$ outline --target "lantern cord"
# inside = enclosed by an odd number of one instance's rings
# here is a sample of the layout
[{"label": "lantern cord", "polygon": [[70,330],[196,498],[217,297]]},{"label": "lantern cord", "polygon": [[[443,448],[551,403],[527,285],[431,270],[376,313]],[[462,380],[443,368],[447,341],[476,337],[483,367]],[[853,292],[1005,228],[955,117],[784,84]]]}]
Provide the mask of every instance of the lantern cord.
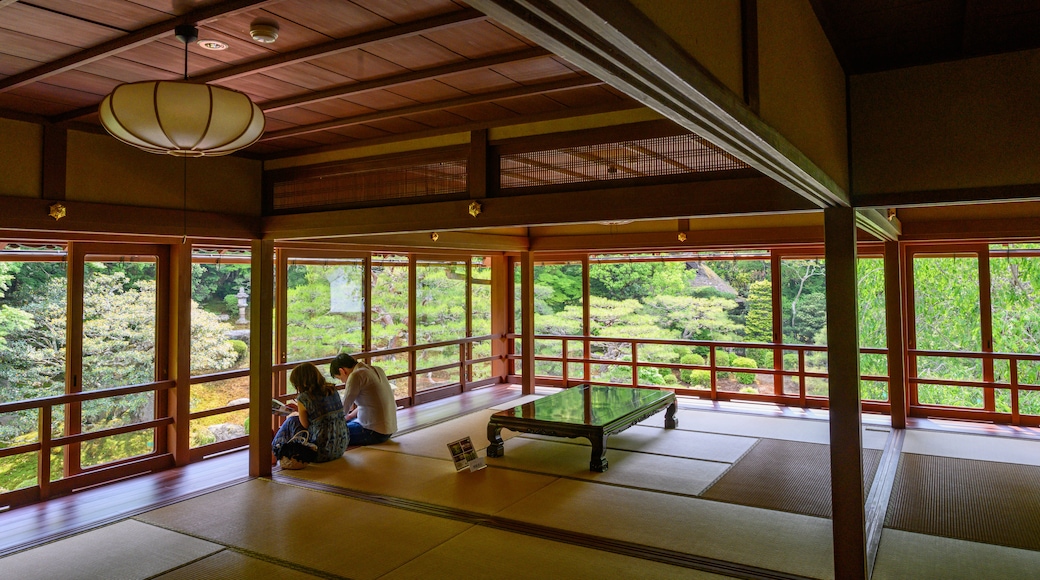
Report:
[{"label": "lantern cord", "polygon": [[186,214],[187,181],[187,156],[183,157],[183,185],[182,208],[183,230],[182,244],[186,244],[187,219]]}]

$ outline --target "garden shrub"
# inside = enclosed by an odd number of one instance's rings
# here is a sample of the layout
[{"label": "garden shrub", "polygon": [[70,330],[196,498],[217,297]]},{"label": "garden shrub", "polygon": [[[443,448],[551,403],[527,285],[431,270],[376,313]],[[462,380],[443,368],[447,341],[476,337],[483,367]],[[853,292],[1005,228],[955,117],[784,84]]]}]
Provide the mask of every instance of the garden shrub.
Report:
[{"label": "garden shrub", "polygon": [[[683,356],[680,360],[680,364],[695,365],[705,365],[705,359],[700,355],[695,353],[691,353]],[[693,384],[691,381],[691,372],[697,372],[689,369],[684,369],[680,371],[680,377],[682,381],[688,384]]]},{"label": "garden shrub", "polygon": [[[731,360],[733,355],[729,352],[724,350],[716,350],[716,367],[722,367],[731,366]],[[718,372],[718,379],[727,379],[731,377],[731,372]]]},{"label": "garden shrub", "polygon": [[[730,362],[730,366],[742,368],[758,368],[756,363],[753,359],[746,357],[736,357]],[[755,373],[736,373],[736,377],[739,383],[745,385],[750,385],[755,383]]]},{"label": "garden shrub", "polygon": [[690,377],[687,382],[692,386],[701,386],[705,387],[710,386],[711,376],[710,371],[704,370],[694,370],[690,372]]}]

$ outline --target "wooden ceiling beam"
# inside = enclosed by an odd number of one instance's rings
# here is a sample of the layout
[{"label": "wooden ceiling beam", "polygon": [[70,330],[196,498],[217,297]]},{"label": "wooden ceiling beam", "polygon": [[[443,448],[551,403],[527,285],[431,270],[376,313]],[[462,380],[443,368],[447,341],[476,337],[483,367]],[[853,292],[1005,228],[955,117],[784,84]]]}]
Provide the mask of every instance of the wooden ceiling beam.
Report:
[{"label": "wooden ceiling beam", "polygon": [[316,103],[341,97],[377,90],[394,88],[417,82],[435,79],[458,73],[481,69],[501,64],[517,62],[546,56],[552,54],[538,46],[528,49],[454,63],[442,66],[419,70],[375,80],[343,84],[319,91],[315,91],[259,103],[262,110],[269,112]]},{"label": "wooden ceiling beam", "polygon": [[531,238],[529,250],[538,252],[595,251],[625,251],[642,250],[665,251],[683,251],[711,249],[771,247],[780,244],[822,243],[824,236],[823,226],[798,226],[794,227],[771,227],[739,229],[685,230],[686,240],[682,242],[678,241],[677,232],[658,232],[548,236]]},{"label": "wooden ceiling beam", "polygon": [[[180,16],[162,21],[131,32],[122,36],[17,74],[12,75],[0,81],[0,92],[18,88],[114,55],[150,42],[169,34],[179,25],[204,23],[280,1],[281,0],[228,0],[188,12]],[[87,113],[96,111],[96,107],[92,107]],[[60,120],[70,120],[79,117],[72,117]]]},{"label": "wooden ceiling beam", "polygon": [[866,208],[866,209],[856,209],[856,222],[858,228],[867,232],[883,241],[898,241],[901,233],[901,226],[894,214],[888,215],[876,209]]},{"label": "wooden ceiling beam", "polygon": [[268,217],[264,219],[264,237],[276,239],[303,239],[376,234],[397,234],[499,227],[534,226],[621,220],[663,219],[700,216],[740,215],[814,210],[816,206],[770,178],[762,177],[745,177],[643,186],[634,186],[489,198],[483,200],[483,211],[476,219],[468,214],[469,199],[333,211],[324,211]]},{"label": "wooden ceiling beam", "polygon": [[811,201],[818,207],[849,206],[848,194],[830,177],[783,136],[752,111],[741,98],[715,80],[700,64],[673,42],[662,41],[668,37],[628,0],[468,0],[468,4],[487,14],[495,20],[609,83],[614,87],[701,136]]},{"label": "wooden ceiling beam", "polygon": [[394,118],[421,113],[526,96],[547,93],[576,88],[603,85],[603,81],[587,76],[580,76],[574,78],[513,88],[504,90],[421,104],[340,119],[334,119],[327,121],[266,133],[259,141],[264,142],[321,131],[352,126],[364,123]]}]

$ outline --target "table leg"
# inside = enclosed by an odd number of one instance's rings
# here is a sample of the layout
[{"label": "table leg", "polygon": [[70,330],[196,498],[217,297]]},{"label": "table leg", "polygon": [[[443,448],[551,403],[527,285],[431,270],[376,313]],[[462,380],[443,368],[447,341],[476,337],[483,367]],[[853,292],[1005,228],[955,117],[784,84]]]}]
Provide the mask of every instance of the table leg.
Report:
[{"label": "table leg", "polygon": [[665,429],[673,429],[677,427],[678,423],[676,416],[677,406],[677,402],[673,401],[666,409],[665,424]]},{"label": "table leg", "polygon": [[487,430],[488,439],[490,444],[487,450],[487,457],[500,457],[504,456],[504,442],[501,436],[501,427],[489,423]]},{"label": "table leg", "polygon": [[606,445],[607,435],[599,437],[588,437],[592,447],[590,466],[590,470],[596,472],[605,472],[608,467],[608,461],[606,457]]}]

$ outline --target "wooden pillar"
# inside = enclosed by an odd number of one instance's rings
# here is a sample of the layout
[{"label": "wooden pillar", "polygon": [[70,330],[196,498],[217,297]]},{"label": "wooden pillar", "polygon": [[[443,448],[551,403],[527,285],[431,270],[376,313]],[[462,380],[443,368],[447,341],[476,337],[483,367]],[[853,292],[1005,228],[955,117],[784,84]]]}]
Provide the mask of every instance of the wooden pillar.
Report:
[{"label": "wooden pillar", "polygon": [[[582,304],[583,308],[582,329],[583,336],[587,337],[591,336],[591,313],[590,304],[591,300],[590,281],[590,262],[587,252],[582,258]],[[586,383],[591,380],[591,363],[587,362],[591,359],[591,341],[586,337],[583,341],[583,356],[585,360],[583,367],[583,378]],[[564,387],[570,387],[566,383]]]},{"label": "wooden pillar", "polygon": [[507,359],[509,342],[505,335],[509,333],[510,322],[512,318],[511,298],[509,290],[509,283],[512,273],[509,267],[509,260],[504,256],[491,256],[491,325],[490,332],[493,337],[491,341],[491,353],[494,358],[491,364],[491,375],[497,377],[500,383],[507,382],[508,368]]},{"label": "wooden pillar", "polygon": [[893,428],[902,429],[906,427],[907,408],[906,403],[906,363],[903,319],[904,315],[902,290],[903,286],[899,244],[897,241],[885,241],[884,264],[886,315],[886,330],[888,354],[887,359],[889,374],[889,399],[891,410],[891,422]]},{"label": "wooden pillar", "polygon": [[521,321],[522,357],[521,361],[522,369],[522,394],[534,394],[535,382],[534,335],[534,254],[529,251],[523,251],[521,255],[521,305],[522,311]]},{"label": "wooden pillar", "polygon": [[825,209],[825,239],[829,395],[830,407],[830,442],[834,576],[843,580],[865,580],[867,576],[866,540],[861,437],[861,407],[859,391],[858,306],[856,295],[856,240],[855,209],[840,206]]},{"label": "wooden pillar", "polygon": [[[68,264],[67,275],[66,369],[66,394],[82,392],[82,376],[83,372],[82,359],[83,343],[82,336],[84,309],[84,266],[85,252],[82,244],[70,240],[67,247]],[[63,476],[68,477],[79,473],[81,460],[81,444],[77,442],[64,446],[63,451]],[[65,423],[64,436],[80,434],[82,421],[82,403],[70,403],[65,405]]]},{"label": "wooden pillar", "polygon": [[171,254],[170,264],[169,339],[169,355],[167,376],[161,378],[173,379],[177,385],[168,391],[168,410],[173,419],[167,430],[169,450],[172,454],[176,465],[183,466],[190,462],[190,399],[191,296],[192,246],[190,242],[170,246]]},{"label": "wooden pillar", "polygon": [[251,247],[250,358],[250,392],[249,473],[251,477],[269,476],[271,472],[271,447],[273,436],[271,429],[272,370],[274,283],[274,245],[272,239],[252,240]]},{"label": "wooden pillar", "polygon": [[[417,329],[417,269],[416,258],[414,254],[410,254],[408,265],[408,345],[414,347],[417,343],[416,333]],[[409,398],[412,404],[415,404],[417,393],[417,352],[413,347],[408,353],[408,364]]]}]

